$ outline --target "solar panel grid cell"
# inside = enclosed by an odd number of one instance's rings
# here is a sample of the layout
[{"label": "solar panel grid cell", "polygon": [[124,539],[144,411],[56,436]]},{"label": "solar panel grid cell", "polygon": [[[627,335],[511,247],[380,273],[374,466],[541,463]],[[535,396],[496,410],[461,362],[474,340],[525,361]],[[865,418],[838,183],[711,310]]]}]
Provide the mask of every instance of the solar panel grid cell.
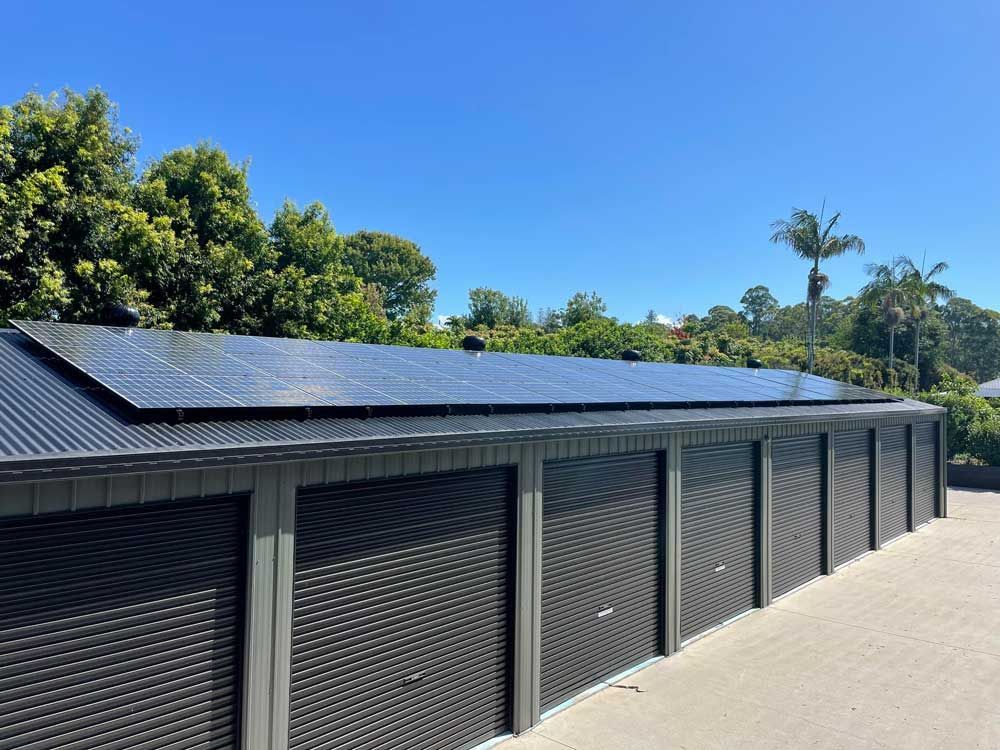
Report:
[{"label": "solar panel grid cell", "polygon": [[778,403],[838,400],[886,400],[883,394],[802,373],[593,359],[410,348],[403,347],[150,330],[17,322],[19,329],[139,409],[250,408],[348,406],[352,407],[569,405],[628,404]]}]

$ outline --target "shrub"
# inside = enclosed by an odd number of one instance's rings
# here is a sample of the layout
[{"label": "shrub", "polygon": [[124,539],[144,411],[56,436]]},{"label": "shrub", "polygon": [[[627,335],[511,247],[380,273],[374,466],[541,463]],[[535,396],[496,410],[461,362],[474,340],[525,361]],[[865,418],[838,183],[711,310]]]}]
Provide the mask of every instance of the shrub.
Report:
[{"label": "shrub", "polygon": [[947,427],[948,452],[951,457],[963,453],[978,454],[970,441],[972,431],[977,425],[997,419],[997,413],[987,400],[970,393],[963,393],[959,391],[937,391],[921,394],[920,401],[948,408]]},{"label": "shrub", "polygon": [[949,459],[950,462],[955,464],[975,466],[982,466],[987,464],[983,459],[968,454],[962,453],[963,454],[958,454]]},{"label": "shrub", "polygon": [[1000,466],[1000,419],[993,418],[974,424],[970,429],[968,438],[969,452],[973,457],[980,459],[990,466]]}]

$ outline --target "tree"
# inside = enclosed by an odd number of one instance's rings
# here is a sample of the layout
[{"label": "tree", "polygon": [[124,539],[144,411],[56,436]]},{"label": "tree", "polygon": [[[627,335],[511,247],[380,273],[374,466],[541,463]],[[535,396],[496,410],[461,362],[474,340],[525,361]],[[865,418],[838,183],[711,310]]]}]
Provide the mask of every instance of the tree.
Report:
[{"label": "tree", "polygon": [[100,322],[72,306],[83,297],[72,289],[77,282],[87,284],[77,276],[77,264],[83,261],[95,263],[107,258],[106,246],[118,215],[128,212],[138,139],[119,124],[116,107],[99,88],[80,94],[68,90],[46,97],[31,92],[10,107],[0,107],[0,326],[11,316],[46,317],[89,322]]},{"label": "tree", "polygon": [[948,327],[948,361],[960,371],[971,374],[979,384],[1000,376],[1000,312],[982,308],[965,298],[953,297],[941,309],[942,317]]},{"label": "tree", "polygon": [[366,285],[344,265],[344,241],[337,233],[326,209],[316,201],[300,211],[292,201],[285,201],[270,224],[269,235],[275,267],[264,272],[267,289],[266,303],[262,307],[262,331],[265,335],[343,340],[379,341],[388,335],[380,293],[373,285]]},{"label": "tree", "polygon": [[483,326],[490,329],[502,326],[513,326],[518,327],[527,326],[530,322],[530,316],[527,303],[523,298],[509,296],[496,290],[480,287],[469,291],[469,307],[468,326],[472,328]]},{"label": "tree", "polygon": [[824,224],[822,209],[819,216],[802,209],[793,209],[790,220],[779,219],[772,224],[773,233],[771,239],[772,243],[786,245],[801,258],[812,261],[812,267],[809,273],[807,291],[808,320],[807,359],[807,372],[813,372],[815,357],[817,311],[818,303],[829,283],[829,278],[820,271],[820,261],[839,256],[851,251],[863,253],[865,248],[864,240],[853,234],[837,235],[833,233],[842,215],[838,211]]},{"label": "tree", "polygon": [[563,325],[572,326],[591,320],[604,317],[608,306],[596,292],[576,292],[567,302],[566,307],[562,315]]},{"label": "tree", "polygon": [[549,307],[539,309],[536,318],[536,323],[541,329],[547,333],[553,332],[563,327],[563,311]]},{"label": "tree", "polygon": [[745,319],[733,309],[725,305],[716,305],[708,310],[708,315],[700,320],[704,330],[737,338],[742,338],[748,336],[748,328]]},{"label": "tree", "polygon": [[280,269],[294,264],[308,274],[321,274],[331,271],[338,273],[343,270],[345,249],[343,239],[338,235],[327,211],[321,203],[315,202],[300,211],[293,201],[287,200],[276,213],[269,229],[270,242],[277,255],[276,261]]},{"label": "tree", "polygon": [[860,299],[867,304],[880,309],[884,323],[889,332],[888,365],[891,370],[894,366],[896,328],[904,320],[905,312],[901,306],[903,291],[900,285],[900,258],[894,258],[889,264],[869,264],[865,266],[866,273],[872,279],[860,292]]},{"label": "tree", "polygon": [[743,310],[744,317],[749,321],[750,333],[755,336],[762,336],[767,326],[772,322],[779,307],[778,301],[770,292],[769,288],[760,284],[747,290],[740,300]]},{"label": "tree", "polygon": [[345,240],[345,262],[364,283],[376,285],[380,293],[386,316],[391,320],[408,318],[422,323],[429,319],[437,293],[430,285],[436,274],[436,267],[414,242],[395,235],[376,231],[363,230],[347,236]]},{"label": "tree", "polygon": [[954,291],[938,282],[936,278],[949,269],[946,262],[938,262],[925,272],[925,258],[919,269],[908,255],[900,258],[900,269],[902,273],[900,285],[903,290],[903,298],[908,302],[915,325],[914,365],[919,373],[920,361],[920,339],[922,322],[927,319],[930,309],[937,303],[938,299],[947,300],[954,296]]},{"label": "tree", "polygon": [[135,193],[135,205],[149,217],[161,217],[178,241],[173,255],[152,263],[143,254],[133,255],[125,245],[120,261],[150,294],[150,303],[163,311],[171,324],[183,330],[220,330],[251,334],[260,331],[263,314],[262,306],[268,296],[266,270],[273,269],[277,261],[266,228],[252,205],[247,176],[248,164],[234,164],[221,148],[205,142],[196,146],[177,149],[151,164],[141,177]]}]

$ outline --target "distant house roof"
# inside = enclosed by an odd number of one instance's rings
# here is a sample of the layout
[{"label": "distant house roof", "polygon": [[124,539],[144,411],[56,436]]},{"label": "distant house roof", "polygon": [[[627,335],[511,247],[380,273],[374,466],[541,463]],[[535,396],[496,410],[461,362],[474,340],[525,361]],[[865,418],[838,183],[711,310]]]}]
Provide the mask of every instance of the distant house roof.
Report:
[{"label": "distant house roof", "polygon": [[977,395],[987,398],[1000,398],[1000,378],[997,378],[980,385],[977,392]]}]

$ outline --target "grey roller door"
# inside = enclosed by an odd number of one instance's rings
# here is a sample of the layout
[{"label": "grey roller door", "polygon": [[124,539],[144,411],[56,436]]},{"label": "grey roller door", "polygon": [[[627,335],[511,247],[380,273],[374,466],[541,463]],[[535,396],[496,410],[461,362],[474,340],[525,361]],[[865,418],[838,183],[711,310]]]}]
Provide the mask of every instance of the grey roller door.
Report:
[{"label": "grey roller door", "polygon": [[772,588],[773,596],[779,596],[823,574],[824,558],[825,449],[822,436],[812,436],[775,440],[772,449]]},{"label": "grey roller door", "polygon": [[880,502],[881,542],[886,542],[906,533],[908,529],[910,478],[910,445],[907,425],[892,427],[881,429],[881,489]]},{"label": "grey roller door", "polygon": [[246,536],[243,508],[246,498],[164,503],[0,521],[0,743],[2,750],[141,750],[145,748],[238,748]]},{"label": "grey roller door", "polygon": [[920,423],[915,426],[916,449],[914,501],[915,524],[922,524],[931,520],[936,514],[937,496],[938,492],[940,464],[938,450],[938,438],[939,424],[935,423]]},{"label": "grey roller door", "polygon": [[663,652],[661,640],[662,604],[661,466],[655,453],[546,463],[544,468],[541,642],[541,706],[546,709],[627,668]]},{"label": "grey roller door", "polygon": [[510,650],[508,642],[513,579],[510,556],[513,550],[512,471],[502,468],[343,484],[301,491],[297,501],[290,709],[290,748],[309,748],[470,748],[509,728]]},{"label": "grey roller door", "polygon": [[754,442],[727,445],[687,448],[683,451],[681,503],[681,639],[688,639],[758,605],[758,451]]},{"label": "grey roller door", "polygon": [[871,431],[835,433],[834,486],[834,564],[839,565],[851,560],[872,549],[873,531],[873,500],[872,451],[873,439]]}]

